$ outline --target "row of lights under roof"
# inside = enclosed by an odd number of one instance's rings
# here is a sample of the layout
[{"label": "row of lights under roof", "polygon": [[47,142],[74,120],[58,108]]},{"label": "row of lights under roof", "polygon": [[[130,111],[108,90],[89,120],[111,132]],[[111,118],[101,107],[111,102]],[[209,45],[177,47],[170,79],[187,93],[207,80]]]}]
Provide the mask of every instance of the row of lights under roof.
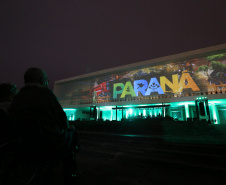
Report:
[{"label": "row of lights under roof", "polygon": [[206,100],[208,98],[206,97],[197,97],[196,100]]}]

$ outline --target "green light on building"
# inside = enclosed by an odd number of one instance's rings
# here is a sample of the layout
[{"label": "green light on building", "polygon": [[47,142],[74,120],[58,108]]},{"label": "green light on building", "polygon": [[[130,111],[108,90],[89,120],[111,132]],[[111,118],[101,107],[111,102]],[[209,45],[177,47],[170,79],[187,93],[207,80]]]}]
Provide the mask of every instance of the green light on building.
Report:
[{"label": "green light on building", "polygon": [[63,109],[66,114],[67,118],[67,120],[72,121],[74,121],[76,116],[75,117],[76,109],[70,109],[72,108],[68,109],[70,108],[66,108],[64,109]]},{"label": "green light on building", "polygon": [[144,108],[143,112],[143,116],[146,116],[146,110]]}]

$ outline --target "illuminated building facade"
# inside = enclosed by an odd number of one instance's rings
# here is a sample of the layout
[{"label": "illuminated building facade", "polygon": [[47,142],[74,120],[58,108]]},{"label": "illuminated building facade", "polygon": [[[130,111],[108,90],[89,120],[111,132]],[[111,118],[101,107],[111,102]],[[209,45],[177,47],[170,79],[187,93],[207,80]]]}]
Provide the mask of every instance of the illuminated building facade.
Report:
[{"label": "illuminated building facade", "polygon": [[174,55],[141,62],[91,73],[62,80],[55,82],[54,91],[65,111],[69,120],[116,120],[129,119],[158,117],[159,116],[164,117],[168,116],[172,117],[176,120],[207,120],[214,124],[226,124],[226,44],[215,46],[184,53]]}]

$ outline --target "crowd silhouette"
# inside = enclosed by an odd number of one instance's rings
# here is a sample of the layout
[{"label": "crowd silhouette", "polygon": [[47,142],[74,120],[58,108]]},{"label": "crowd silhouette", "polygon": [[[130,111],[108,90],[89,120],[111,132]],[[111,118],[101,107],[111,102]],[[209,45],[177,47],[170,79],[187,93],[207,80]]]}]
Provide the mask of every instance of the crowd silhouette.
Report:
[{"label": "crowd silhouette", "polygon": [[37,68],[29,68],[24,75],[24,82],[25,86],[18,91],[15,85],[11,83],[4,83],[0,84],[0,108],[1,144],[0,149],[1,155],[1,169],[0,184],[4,185],[23,184],[51,184],[55,183],[56,174],[54,174],[57,169],[62,169],[62,182],[57,181],[57,184],[71,184],[75,181],[78,174],[76,159],[76,154],[78,151],[78,137],[74,126],[69,124],[66,116],[56,97],[48,87],[48,77],[44,70]]}]

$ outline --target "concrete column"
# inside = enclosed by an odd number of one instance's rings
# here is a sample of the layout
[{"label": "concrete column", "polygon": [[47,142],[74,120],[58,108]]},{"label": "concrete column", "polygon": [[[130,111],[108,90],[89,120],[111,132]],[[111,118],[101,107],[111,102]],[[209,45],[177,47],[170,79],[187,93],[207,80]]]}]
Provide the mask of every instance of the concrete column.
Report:
[{"label": "concrete column", "polygon": [[116,122],[117,120],[117,105],[116,107]]},{"label": "concrete column", "polygon": [[189,115],[189,105],[187,104],[185,104],[185,109],[186,119],[187,121],[187,118],[191,117]]},{"label": "concrete column", "polygon": [[219,119],[219,117],[216,105],[214,104],[216,103],[211,103],[211,107],[213,116],[214,124],[220,124]]},{"label": "concrete column", "polygon": [[97,118],[96,119],[98,120],[100,116],[100,107],[95,108],[97,109]]},{"label": "concrete column", "polygon": [[91,114],[91,107],[90,105],[90,111],[89,116],[89,120],[90,122]]},{"label": "concrete column", "polygon": [[[184,110],[183,112],[184,108],[183,110],[184,107],[182,105],[180,109],[181,111],[181,118],[184,122],[186,119],[186,112],[185,115],[184,114]],[[184,117],[184,115],[185,116],[185,120]]]}]

